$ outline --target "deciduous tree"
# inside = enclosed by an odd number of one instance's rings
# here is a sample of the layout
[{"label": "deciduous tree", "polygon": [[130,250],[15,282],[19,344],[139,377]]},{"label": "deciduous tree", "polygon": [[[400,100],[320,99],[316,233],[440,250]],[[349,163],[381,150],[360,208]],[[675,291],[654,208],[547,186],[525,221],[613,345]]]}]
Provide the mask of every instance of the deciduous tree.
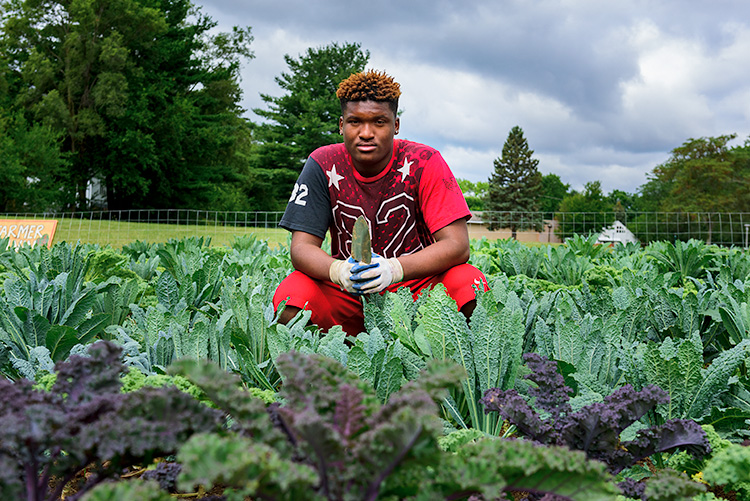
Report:
[{"label": "deciduous tree", "polygon": [[561,178],[556,174],[550,173],[542,176],[540,200],[540,209],[544,214],[545,218],[551,219],[553,215],[558,209],[565,196],[569,194],[570,185],[562,182]]},{"label": "deciduous tree", "polygon": [[736,211],[741,199],[746,199],[749,192],[747,164],[742,162],[743,148],[731,149],[727,143],[735,138],[736,134],[717,136],[694,139],[689,139],[680,146],[672,150],[670,158],[664,163],[654,168],[649,182],[660,184],[664,195],[659,204],[659,210],[667,212],[697,212]]},{"label": "deciduous tree", "polygon": [[247,132],[240,117],[238,75],[240,58],[251,57],[249,29],[236,29],[230,34],[209,34],[216,24],[186,0],[15,0],[8,2],[3,27],[2,48],[13,76],[14,106],[22,109],[31,124],[46,124],[63,134],[62,151],[70,155],[70,168],[61,180],[70,205],[81,209],[87,206],[85,193],[88,182],[96,176],[107,184],[109,208],[203,206],[216,202],[215,185],[232,178],[236,142]]},{"label": "deciduous tree", "polygon": [[574,192],[565,197],[560,204],[558,212],[555,217],[559,223],[557,232],[563,239],[575,234],[586,235],[600,231],[614,221],[614,206],[605,198],[599,181],[593,181],[585,184],[583,192]]},{"label": "deciduous tree", "polygon": [[457,181],[464,195],[470,210],[482,211],[484,208],[484,201],[486,198],[489,187],[489,183],[486,181],[473,182],[465,179],[457,178]]},{"label": "deciduous tree", "polygon": [[60,134],[55,132],[48,126],[41,124],[29,124],[21,112],[12,108],[13,97],[9,92],[7,64],[3,64],[1,56],[0,59],[0,212],[33,212],[55,207],[59,201],[59,186],[56,181],[67,163],[59,147]]},{"label": "deciduous tree", "polygon": [[726,212],[746,212],[750,206],[750,139],[743,146],[729,147],[728,143],[736,137],[736,133],[714,137],[692,138],[673,150],[668,160],[654,168],[647,183],[640,188],[639,207],[667,213],[683,213],[686,221],[692,222],[695,227],[705,226],[706,240],[710,242],[715,223],[712,214]]},{"label": "deciduous tree", "polygon": [[542,176],[537,169],[538,161],[532,157],[533,151],[529,147],[520,126],[513,126],[503,146],[502,156],[494,161],[494,171],[489,180],[489,188],[485,210],[490,212],[491,223],[488,225],[488,229],[510,228],[515,240],[518,229],[533,229],[541,232],[543,221],[540,211],[540,200]]}]

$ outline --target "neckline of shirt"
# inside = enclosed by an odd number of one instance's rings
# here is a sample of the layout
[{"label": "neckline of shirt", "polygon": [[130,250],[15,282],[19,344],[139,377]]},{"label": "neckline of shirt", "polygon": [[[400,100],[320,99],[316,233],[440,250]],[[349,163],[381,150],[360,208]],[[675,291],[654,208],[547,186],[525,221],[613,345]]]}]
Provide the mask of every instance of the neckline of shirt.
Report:
[{"label": "neckline of shirt", "polygon": [[392,170],[397,154],[397,150],[400,140],[394,138],[392,155],[390,161],[382,171],[374,176],[370,177],[366,177],[360,174],[358,170],[354,166],[349,152],[345,150],[349,164],[351,165],[353,174],[358,181],[366,183],[371,183],[377,181],[385,176],[388,172]]}]

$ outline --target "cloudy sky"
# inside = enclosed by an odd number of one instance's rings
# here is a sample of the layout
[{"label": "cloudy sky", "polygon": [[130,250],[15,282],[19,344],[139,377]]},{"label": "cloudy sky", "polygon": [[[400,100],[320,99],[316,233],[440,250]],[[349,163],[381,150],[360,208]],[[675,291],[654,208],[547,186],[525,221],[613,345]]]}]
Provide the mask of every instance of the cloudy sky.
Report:
[{"label": "cloudy sky", "polygon": [[599,180],[605,193],[615,189],[635,193],[655,166],[667,159],[671,150],[691,138],[737,133],[732,145],[741,145],[750,135],[750,3],[746,0],[461,0],[327,0],[193,0],[227,32],[233,25],[252,26],[254,58],[244,64],[242,73],[243,104],[250,119],[259,120],[251,108],[265,107],[258,94],[283,95],[273,79],[287,69],[283,55],[299,56],[311,47],[322,47],[333,42],[358,42],[371,53],[369,68],[386,71],[401,83],[401,137],[438,147],[458,178],[486,182],[512,126],[521,126],[543,174],[554,173],[576,190],[588,181]]}]

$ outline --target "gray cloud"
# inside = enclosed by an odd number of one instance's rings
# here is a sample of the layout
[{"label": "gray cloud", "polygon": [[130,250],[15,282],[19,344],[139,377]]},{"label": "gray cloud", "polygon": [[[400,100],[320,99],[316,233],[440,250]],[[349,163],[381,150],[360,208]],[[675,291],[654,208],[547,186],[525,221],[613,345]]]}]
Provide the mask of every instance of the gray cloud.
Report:
[{"label": "gray cloud", "polygon": [[258,93],[280,94],[273,78],[286,69],[282,55],[298,56],[308,48],[336,42],[357,42],[371,52],[371,66],[388,71],[402,83],[402,136],[439,147],[458,177],[486,181],[511,127],[520,125],[540,161],[540,171],[556,173],[574,188],[581,188],[587,181],[600,180],[604,189],[635,192],[655,166],[668,158],[670,150],[692,137],[738,133],[737,143],[750,135],[750,26],[742,20],[750,19],[750,5],[744,0],[720,0],[709,3],[697,0],[599,2],[595,0],[560,1],[472,0],[465,2],[417,0],[413,1],[270,1],[206,0],[202,9],[225,29],[237,24],[253,27],[255,58],[243,67],[243,83],[245,108],[263,107]]}]

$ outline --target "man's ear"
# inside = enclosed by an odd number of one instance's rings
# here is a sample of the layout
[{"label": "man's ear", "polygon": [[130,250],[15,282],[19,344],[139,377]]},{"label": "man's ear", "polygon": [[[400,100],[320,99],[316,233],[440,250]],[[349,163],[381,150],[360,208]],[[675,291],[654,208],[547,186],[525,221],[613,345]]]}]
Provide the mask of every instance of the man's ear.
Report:
[{"label": "man's ear", "polygon": [[395,134],[397,134],[399,133],[400,125],[400,119],[401,118],[397,117],[395,119]]},{"label": "man's ear", "polygon": [[343,135],[343,116],[340,116],[339,121],[339,134]]}]

